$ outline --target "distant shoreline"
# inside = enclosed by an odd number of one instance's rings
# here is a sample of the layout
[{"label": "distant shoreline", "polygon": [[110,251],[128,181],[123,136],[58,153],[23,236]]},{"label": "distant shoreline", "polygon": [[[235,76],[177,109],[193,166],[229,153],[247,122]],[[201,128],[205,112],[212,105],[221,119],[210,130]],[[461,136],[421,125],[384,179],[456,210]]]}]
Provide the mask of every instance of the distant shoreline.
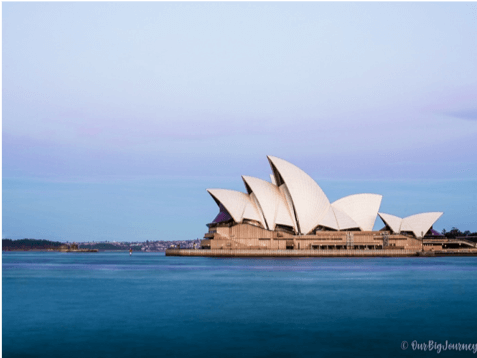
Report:
[{"label": "distant shoreline", "polygon": [[134,252],[164,252],[171,247],[187,249],[192,249],[200,244],[200,239],[190,240],[152,241],[147,240],[143,242],[118,242],[114,241],[98,242],[91,241],[83,242],[61,242],[45,240],[31,239],[12,240],[10,239],[2,239],[2,251],[41,251],[56,250],[60,249],[60,251],[81,250],[116,251],[127,251],[131,250]]},{"label": "distant shoreline", "polygon": [[[67,252],[71,253],[80,252],[94,252],[92,251],[81,250],[61,251],[63,250],[51,249],[18,249],[6,250],[2,249],[2,252],[31,252],[29,251],[36,252],[54,252],[63,253]],[[129,252],[129,250],[96,250],[98,251],[94,251],[95,252]],[[164,251],[133,251],[133,255],[135,253],[155,253],[160,252],[165,253],[165,249]]]}]

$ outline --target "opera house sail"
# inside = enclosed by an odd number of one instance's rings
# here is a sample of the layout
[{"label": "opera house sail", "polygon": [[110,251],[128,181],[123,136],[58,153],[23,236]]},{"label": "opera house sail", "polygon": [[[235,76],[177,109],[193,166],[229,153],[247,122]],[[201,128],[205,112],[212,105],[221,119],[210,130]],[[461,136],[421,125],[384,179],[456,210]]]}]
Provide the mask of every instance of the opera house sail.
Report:
[{"label": "opera house sail", "polygon": [[[289,162],[278,157],[267,156],[271,169],[270,181],[243,175],[242,179],[245,188],[244,192],[225,189],[206,189],[218,206],[219,212],[213,221],[206,225],[209,229],[201,243],[201,249],[238,250],[418,250],[423,249],[423,240],[432,230],[434,224],[443,212],[422,213],[403,218],[379,212],[383,197],[378,194],[362,193],[346,196],[331,203],[318,183],[301,169]],[[385,226],[380,230],[373,231],[378,215]]]}]

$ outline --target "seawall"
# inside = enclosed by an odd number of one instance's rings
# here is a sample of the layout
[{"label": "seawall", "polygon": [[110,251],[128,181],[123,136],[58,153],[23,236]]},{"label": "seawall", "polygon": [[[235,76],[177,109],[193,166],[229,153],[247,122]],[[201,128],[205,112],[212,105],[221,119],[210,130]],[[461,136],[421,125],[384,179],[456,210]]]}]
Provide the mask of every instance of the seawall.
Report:
[{"label": "seawall", "polygon": [[423,256],[427,257],[434,256],[477,256],[477,249],[455,249],[430,251],[408,250],[357,250],[353,249],[347,250],[335,250],[331,249],[327,250],[242,250],[220,249],[203,250],[203,249],[196,250],[192,249],[166,249],[165,256],[190,256],[213,257],[402,257]]},{"label": "seawall", "polygon": [[197,250],[191,249],[168,249],[166,252],[166,256],[191,256],[214,257],[404,257],[417,256],[419,251],[413,250],[327,250],[239,250],[215,249],[205,250],[201,249]]}]

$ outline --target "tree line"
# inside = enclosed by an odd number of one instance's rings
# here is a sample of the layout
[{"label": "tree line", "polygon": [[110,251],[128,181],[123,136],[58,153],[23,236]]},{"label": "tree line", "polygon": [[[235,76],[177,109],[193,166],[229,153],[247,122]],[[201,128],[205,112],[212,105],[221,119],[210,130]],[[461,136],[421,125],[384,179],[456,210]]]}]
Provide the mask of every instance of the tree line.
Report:
[{"label": "tree line", "polygon": [[445,229],[443,229],[441,233],[446,237],[449,238],[464,237],[469,236],[473,236],[477,237],[477,232],[471,232],[468,230],[467,230],[463,232],[458,229],[459,228],[453,227],[452,227],[450,231],[448,231]]},{"label": "tree line", "polygon": [[18,240],[6,239],[2,239],[2,251],[23,250],[44,250],[58,248],[63,245],[63,243],[54,241],[33,239],[22,239]]}]

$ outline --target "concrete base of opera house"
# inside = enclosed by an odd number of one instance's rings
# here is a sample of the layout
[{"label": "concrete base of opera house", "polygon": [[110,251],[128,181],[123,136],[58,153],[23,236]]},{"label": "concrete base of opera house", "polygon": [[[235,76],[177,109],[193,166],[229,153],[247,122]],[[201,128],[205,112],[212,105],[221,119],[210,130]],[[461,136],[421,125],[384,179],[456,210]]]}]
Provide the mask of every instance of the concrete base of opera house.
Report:
[{"label": "concrete base of opera house", "polygon": [[250,250],[218,249],[168,249],[165,254],[168,256],[190,256],[213,257],[401,257],[424,256],[477,256],[477,249],[443,250],[431,251],[409,250],[388,250],[384,249],[378,250],[358,250],[354,249],[344,250],[335,250],[331,249],[327,250]]}]

